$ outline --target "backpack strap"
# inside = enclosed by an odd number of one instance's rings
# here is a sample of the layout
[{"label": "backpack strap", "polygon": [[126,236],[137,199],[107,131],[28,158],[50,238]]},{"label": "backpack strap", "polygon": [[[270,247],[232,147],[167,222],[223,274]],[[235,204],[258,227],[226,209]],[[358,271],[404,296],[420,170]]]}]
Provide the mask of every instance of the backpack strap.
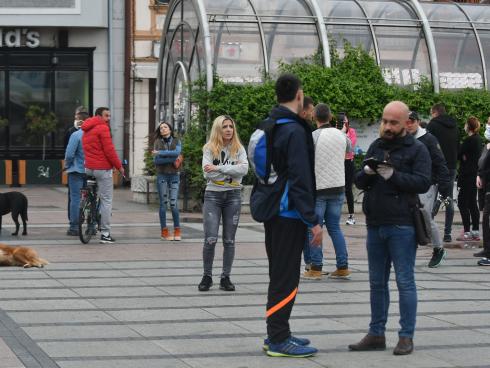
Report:
[{"label": "backpack strap", "polygon": [[269,122],[264,129],[266,136],[266,147],[267,151],[266,160],[266,172],[264,178],[264,182],[267,183],[269,179],[272,168],[273,156],[273,139],[275,131],[277,126],[289,123],[295,123],[296,121],[292,119],[287,118],[283,118],[276,120],[272,125],[270,117],[263,122]]}]

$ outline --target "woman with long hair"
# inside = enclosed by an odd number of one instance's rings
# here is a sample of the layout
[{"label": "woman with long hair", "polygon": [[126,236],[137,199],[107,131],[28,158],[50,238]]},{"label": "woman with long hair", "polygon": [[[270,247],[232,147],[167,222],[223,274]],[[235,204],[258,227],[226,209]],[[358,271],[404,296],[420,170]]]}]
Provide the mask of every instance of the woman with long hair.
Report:
[{"label": "woman with long hair", "polygon": [[[180,180],[180,168],[175,168],[174,163],[181,152],[181,143],[179,139],[173,136],[173,127],[169,122],[161,121],[154,134],[154,149],[152,153],[155,158],[155,163],[157,174],[157,188],[159,196],[159,202],[160,204],[159,213],[161,229],[161,240],[170,240],[181,241],[181,233],[178,203],[178,199]],[[171,235],[166,223],[166,213],[169,202],[173,220],[174,230],[173,235]]]},{"label": "woman with long hair", "polygon": [[462,143],[458,157],[460,162],[457,185],[459,189],[458,200],[458,205],[463,224],[463,233],[456,239],[459,241],[480,241],[479,230],[479,211],[477,203],[477,190],[476,181],[478,170],[478,162],[481,155],[482,147],[482,141],[479,134],[480,126],[480,122],[477,118],[472,116],[467,121],[464,128],[468,136]]},{"label": "woman with long hair", "polygon": [[356,222],[354,216],[354,197],[352,188],[354,179],[355,171],[356,170],[354,161],[355,151],[355,147],[357,143],[357,137],[356,130],[350,126],[350,122],[346,113],[342,116],[344,117],[342,129],[347,136],[351,142],[351,150],[345,154],[345,160],[344,164],[345,168],[345,194],[348,207],[348,217],[346,221],[346,225],[354,225]]},{"label": "woman with long hair", "polygon": [[204,275],[198,287],[199,291],[208,291],[212,284],[212,269],[220,222],[221,218],[223,222],[223,266],[220,283],[220,289],[227,291],[234,291],[235,287],[230,279],[230,275],[235,252],[235,236],[239,220],[241,205],[241,181],[248,171],[248,162],[246,152],[239,138],[234,120],[228,116],[219,116],[214,120],[211,131],[210,138],[203,148],[202,168],[207,182],[204,198],[203,213],[203,222],[205,237],[203,249],[203,261]]}]

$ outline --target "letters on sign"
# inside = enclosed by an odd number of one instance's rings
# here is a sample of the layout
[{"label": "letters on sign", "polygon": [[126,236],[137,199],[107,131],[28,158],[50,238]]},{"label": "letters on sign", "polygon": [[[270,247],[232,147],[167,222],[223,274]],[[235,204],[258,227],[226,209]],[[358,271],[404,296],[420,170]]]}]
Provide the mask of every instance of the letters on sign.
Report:
[{"label": "letters on sign", "polygon": [[7,47],[12,48],[17,47],[21,47],[25,46],[31,48],[36,48],[40,46],[40,36],[39,32],[35,31],[30,31],[26,28],[18,28],[9,30],[5,30],[2,28],[0,28],[0,47]]}]

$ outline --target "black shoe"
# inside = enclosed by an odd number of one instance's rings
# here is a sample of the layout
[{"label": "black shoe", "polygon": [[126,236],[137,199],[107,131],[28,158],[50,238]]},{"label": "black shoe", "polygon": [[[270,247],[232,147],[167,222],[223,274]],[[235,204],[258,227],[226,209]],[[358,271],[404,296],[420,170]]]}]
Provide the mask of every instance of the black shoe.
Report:
[{"label": "black shoe", "polygon": [[106,236],[102,235],[101,234],[100,243],[109,244],[115,243],[115,239],[111,237],[111,235]]},{"label": "black shoe", "polygon": [[66,235],[69,236],[79,236],[79,234],[78,230],[71,230],[71,229],[67,231]]},{"label": "black shoe", "polygon": [[481,258],[488,257],[486,258],[490,257],[490,252],[485,251],[487,250],[483,250],[473,254],[474,257]]},{"label": "black shoe", "polygon": [[451,234],[445,234],[443,238],[444,243],[445,242],[449,242],[448,243],[452,242],[452,239]]},{"label": "black shoe", "polygon": [[428,264],[429,269],[430,268],[436,268],[440,266],[445,258],[447,253],[445,249],[443,248],[434,248],[432,257]]},{"label": "black shoe", "polygon": [[490,259],[486,258],[483,258],[476,263],[480,266],[490,266]]},{"label": "black shoe", "polygon": [[210,276],[206,275],[204,275],[199,285],[198,286],[198,290],[201,291],[209,291],[210,288],[213,284],[212,278]]},{"label": "black shoe", "polygon": [[224,277],[222,277],[220,281],[220,289],[226,291],[235,291],[235,287],[228,276]]}]

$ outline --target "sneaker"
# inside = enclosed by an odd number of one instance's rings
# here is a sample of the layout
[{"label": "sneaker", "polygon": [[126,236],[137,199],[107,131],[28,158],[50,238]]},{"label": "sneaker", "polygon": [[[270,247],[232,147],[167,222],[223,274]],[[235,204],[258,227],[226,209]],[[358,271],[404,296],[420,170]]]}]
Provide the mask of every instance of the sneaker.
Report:
[{"label": "sneaker", "polygon": [[73,230],[69,229],[66,234],[68,236],[79,236],[79,234],[78,230]]},{"label": "sneaker", "polygon": [[472,234],[469,232],[463,232],[463,233],[455,239],[458,241],[472,241],[473,239]]},{"label": "sneaker", "polygon": [[323,276],[322,271],[318,270],[314,270],[310,269],[310,270],[304,272],[301,276],[301,278],[311,280],[321,280]]},{"label": "sneaker", "polygon": [[452,239],[451,234],[445,234],[443,238],[443,241],[446,242],[452,242]]},{"label": "sneaker", "polygon": [[479,235],[479,231],[478,230],[474,231],[472,229],[471,234],[471,236],[473,241],[480,241],[481,239]]},{"label": "sneaker", "polygon": [[436,268],[440,266],[443,262],[447,254],[447,251],[443,248],[434,248],[432,257],[428,264],[429,269],[430,268]]},{"label": "sneaker", "polygon": [[290,337],[284,341],[277,344],[269,343],[269,348],[267,351],[267,355],[273,357],[290,357],[297,358],[310,357],[316,354],[318,351],[317,349],[309,346],[304,346],[296,344]]},{"label": "sneaker", "polygon": [[355,220],[354,215],[350,214],[347,220],[346,221],[346,225],[355,225],[356,221]]},{"label": "sneaker", "polygon": [[490,266],[490,259],[486,258],[483,258],[476,263],[480,266]]},{"label": "sneaker", "polygon": [[161,230],[161,240],[165,240],[168,241],[173,240],[173,237],[171,236],[167,227],[166,227]]},{"label": "sneaker", "polygon": [[204,275],[199,285],[198,286],[198,290],[201,291],[208,291],[213,284],[212,278],[209,276],[208,275]]},{"label": "sneaker", "polygon": [[351,272],[348,268],[342,269],[337,268],[336,271],[332,272],[329,276],[329,278],[334,279],[350,279]]},{"label": "sneaker", "polygon": [[486,258],[490,257],[490,253],[485,250],[482,250],[478,252],[473,254],[474,257],[481,258]]},{"label": "sneaker", "polygon": [[100,243],[107,244],[111,244],[115,243],[116,240],[109,235],[105,236],[106,235],[101,235],[100,242]]},{"label": "sneaker", "polygon": [[[306,346],[310,344],[310,340],[306,338],[302,338],[293,336],[291,334],[290,339],[290,341],[300,346]],[[263,344],[263,350],[265,351],[269,350],[269,346],[270,342],[269,338],[265,338]]]},{"label": "sneaker", "polygon": [[174,230],[174,234],[173,239],[175,241],[181,241],[182,237],[181,239],[181,231],[180,227],[176,227]]},{"label": "sneaker", "polygon": [[226,291],[235,291],[235,286],[231,281],[228,275],[220,279],[220,289]]}]

